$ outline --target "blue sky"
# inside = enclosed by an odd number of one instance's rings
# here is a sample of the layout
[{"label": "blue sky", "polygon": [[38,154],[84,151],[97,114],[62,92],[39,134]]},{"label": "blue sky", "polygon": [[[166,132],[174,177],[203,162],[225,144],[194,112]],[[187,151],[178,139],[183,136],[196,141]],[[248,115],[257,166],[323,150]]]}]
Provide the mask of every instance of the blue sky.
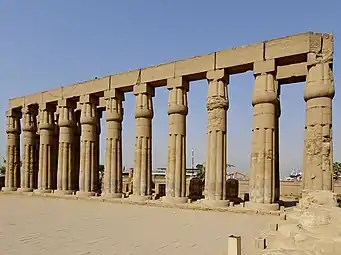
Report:
[{"label": "blue sky", "polygon": [[[9,98],[24,95],[107,75],[174,60],[297,33],[310,31],[319,32],[333,32],[335,37],[334,73],[337,93],[340,76],[338,71],[341,43],[339,39],[341,18],[340,19],[341,2],[337,0],[324,2],[308,0],[265,1],[183,0],[150,0],[146,1],[132,0],[119,1],[107,0],[61,0],[57,1],[35,0],[26,1],[12,0],[0,0],[0,29],[1,33],[0,46],[0,126],[3,131],[5,127],[5,113]],[[250,72],[232,76],[229,87],[230,107],[228,118],[228,157],[230,164],[234,164],[238,171],[249,172],[249,165],[251,141],[252,111],[251,100],[254,75]],[[292,168],[300,168],[302,164],[305,105],[303,99],[304,83],[283,86],[281,95],[282,111],[280,122],[280,162],[282,174],[290,172]],[[190,107],[187,121],[187,162],[190,167],[190,150],[195,147],[195,163],[202,163],[205,159],[206,135],[206,113],[205,104],[207,89],[207,81],[192,82],[188,98]],[[153,121],[153,167],[165,167],[167,158],[167,101],[168,97],[166,88],[158,88],[154,100],[155,117]],[[126,94],[123,138],[124,164],[128,167],[133,167],[133,149],[135,137],[134,108],[135,101],[133,94]],[[334,102],[334,125],[333,129],[334,143],[334,159],[341,162],[341,121],[337,112],[341,105],[340,96],[336,94]],[[0,154],[4,156],[5,150],[5,132],[1,132],[0,141]],[[101,135],[101,156],[103,162],[105,131],[105,122],[103,117],[103,131]]]}]

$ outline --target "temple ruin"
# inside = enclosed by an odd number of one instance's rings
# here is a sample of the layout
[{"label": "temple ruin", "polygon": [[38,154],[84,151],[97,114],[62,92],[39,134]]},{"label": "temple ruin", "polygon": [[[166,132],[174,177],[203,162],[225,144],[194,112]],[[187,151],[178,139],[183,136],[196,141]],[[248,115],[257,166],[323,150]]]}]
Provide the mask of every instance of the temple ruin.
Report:
[{"label": "temple ruin", "polygon": [[142,201],[151,198],[153,98],[155,87],[167,86],[169,91],[168,112],[169,125],[168,146],[168,161],[166,175],[166,195],[162,201],[173,203],[186,203],[186,118],[188,111],[187,97],[191,81],[206,79],[208,81],[207,108],[208,119],[205,187],[203,204],[220,207],[228,205],[226,190],[226,115],[229,107],[228,84],[231,75],[252,70],[255,78],[252,103],[253,107],[252,147],[250,162],[251,168],[249,191],[251,200],[246,204],[251,208],[260,208],[274,210],[279,208],[277,202],[280,196],[279,184],[278,121],[280,117],[280,86],[288,83],[305,82],[304,99],[306,103],[306,115],[304,145],[303,190],[332,190],[333,145],[332,140],[332,102],[334,95],[333,66],[333,35],[309,32],[215,52],[195,57],[117,74],[16,98],[10,99],[7,114],[6,174],[4,192],[24,192],[47,193],[72,196],[96,196],[102,189],[98,185],[100,119],[105,111],[107,136],[106,141],[104,184],[103,197],[122,198],[122,121],[124,117],[124,94],[132,91],[136,99],[135,117],[136,121],[136,134],[133,182],[131,200]]}]

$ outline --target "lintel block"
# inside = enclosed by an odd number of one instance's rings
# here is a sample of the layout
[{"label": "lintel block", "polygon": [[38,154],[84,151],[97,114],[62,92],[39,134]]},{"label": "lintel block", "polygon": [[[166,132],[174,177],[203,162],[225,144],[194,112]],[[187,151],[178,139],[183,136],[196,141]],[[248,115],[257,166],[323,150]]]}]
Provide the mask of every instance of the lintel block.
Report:
[{"label": "lintel block", "polygon": [[254,74],[258,74],[265,73],[274,72],[276,70],[275,61],[274,59],[270,59],[270,60],[259,61],[254,63]]},{"label": "lintel block", "polygon": [[173,78],[167,79],[167,89],[180,88],[184,87],[187,92],[189,88],[189,82],[185,79],[182,77],[177,77]]},{"label": "lintel block", "polygon": [[151,86],[146,83],[140,83],[142,84],[138,84],[134,85],[133,92],[134,95],[141,94],[152,94],[150,95],[154,96],[154,89],[155,91],[154,87]]}]

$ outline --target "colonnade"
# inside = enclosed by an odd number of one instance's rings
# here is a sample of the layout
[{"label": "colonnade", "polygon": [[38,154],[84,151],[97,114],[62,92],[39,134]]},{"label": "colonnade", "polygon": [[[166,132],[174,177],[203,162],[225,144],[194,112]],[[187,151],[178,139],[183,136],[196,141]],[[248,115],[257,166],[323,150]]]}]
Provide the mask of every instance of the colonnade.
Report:
[{"label": "colonnade", "polygon": [[[51,192],[64,195],[91,196],[98,194],[102,188],[97,187],[98,182],[100,119],[102,111],[106,113],[106,146],[103,196],[117,198],[122,196],[122,130],[124,91],[117,88],[104,91],[103,95],[93,94],[84,94],[76,98],[61,98],[56,102],[25,105],[20,108],[12,108],[7,111],[7,151],[6,174],[4,191],[36,192],[40,193]],[[276,79],[277,67],[275,58],[252,63],[255,80],[252,100],[253,116],[250,185],[250,206],[279,207],[276,203],[280,199],[279,186],[279,159],[278,122],[280,115],[280,85]],[[308,54],[304,99],[306,103],[306,117],[304,147],[303,183],[306,190],[317,189],[332,190],[332,100],[334,96],[334,87],[332,67],[332,59],[318,54]],[[225,68],[205,72],[208,83],[207,110],[208,115],[206,169],[205,178],[204,203],[216,206],[227,206],[226,183],[226,159],[227,113],[229,106],[228,85],[230,75]],[[166,177],[166,196],[162,199],[166,202],[186,203],[186,117],[188,113],[187,94],[189,90],[189,79],[185,76],[166,79],[169,92],[168,109],[168,157]],[[132,199],[143,200],[151,198],[152,148],[152,130],[154,85],[149,83],[140,83],[133,86],[133,93],[136,99],[135,117],[136,123],[136,134]],[[104,97],[105,103],[104,107],[99,105],[100,97]],[[20,158],[20,145],[22,150],[22,166]]]}]

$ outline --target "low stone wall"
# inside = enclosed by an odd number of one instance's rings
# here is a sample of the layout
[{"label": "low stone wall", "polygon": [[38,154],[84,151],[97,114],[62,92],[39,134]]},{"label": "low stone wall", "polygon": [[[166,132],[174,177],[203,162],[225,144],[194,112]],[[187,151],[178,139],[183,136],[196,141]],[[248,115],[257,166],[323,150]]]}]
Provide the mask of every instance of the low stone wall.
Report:
[{"label": "low stone wall", "polygon": [[[229,197],[238,197],[244,199],[245,195],[249,193],[249,180],[238,180],[238,187],[236,187],[236,180],[227,180],[227,193]],[[301,196],[302,187],[302,183],[298,181],[281,181],[280,186],[280,193],[282,198],[289,197],[297,198]],[[187,196],[195,199],[200,198],[200,189],[203,193],[204,188],[203,183],[200,182],[200,180],[192,178],[192,179],[188,178],[186,184],[187,184],[186,191]],[[164,196],[166,191],[165,190],[166,181],[164,176],[155,175],[153,178],[153,185],[155,193],[160,196]],[[341,182],[334,182],[334,192],[341,195]],[[128,176],[123,176],[123,186],[125,191],[128,190],[129,180]]]}]

